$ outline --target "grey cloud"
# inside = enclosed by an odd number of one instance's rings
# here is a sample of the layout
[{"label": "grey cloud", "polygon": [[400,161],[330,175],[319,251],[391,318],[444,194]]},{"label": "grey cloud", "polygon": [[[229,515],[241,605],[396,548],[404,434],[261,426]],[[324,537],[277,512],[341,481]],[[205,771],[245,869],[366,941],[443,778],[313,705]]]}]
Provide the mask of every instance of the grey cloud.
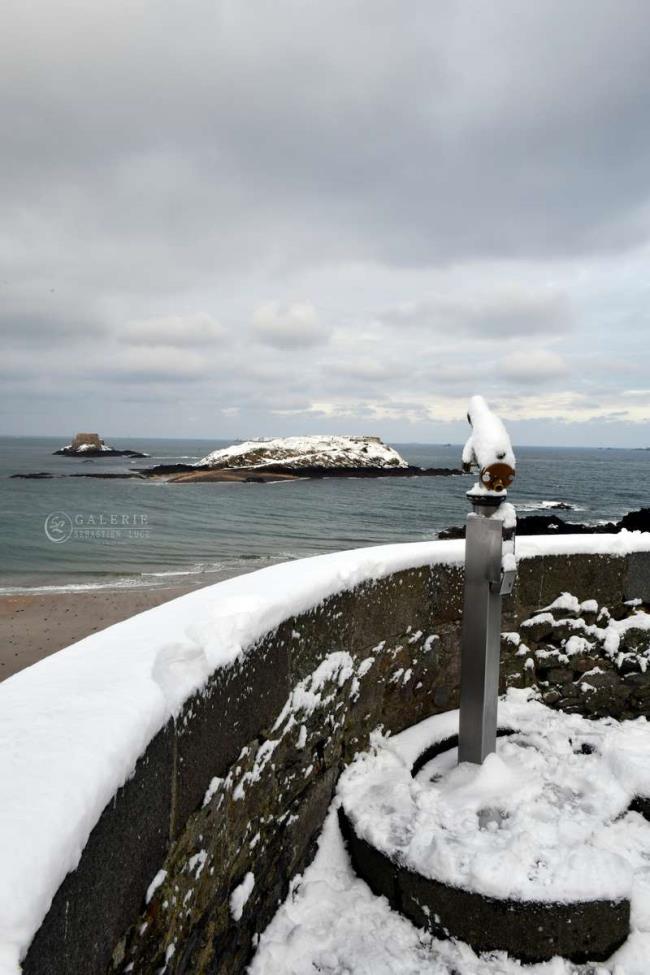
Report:
[{"label": "grey cloud", "polygon": [[568,374],[569,368],[563,357],[555,351],[531,348],[525,351],[516,352],[506,356],[498,365],[499,373],[507,379],[519,383],[543,383],[555,380]]},{"label": "grey cloud", "polygon": [[469,294],[440,294],[421,302],[413,302],[381,314],[379,318],[390,325],[422,328],[443,335],[460,334],[486,339],[564,334],[572,328],[571,311],[566,297],[549,290],[540,291],[512,286]]},{"label": "grey cloud", "polygon": [[94,374],[98,379],[119,380],[130,382],[186,382],[206,378],[209,372],[210,364],[206,357],[192,350],[161,346],[132,346],[119,352],[104,362],[95,363]]},{"label": "grey cloud", "polygon": [[162,316],[128,322],[118,333],[119,338],[130,345],[138,346],[178,346],[178,347],[209,344],[225,336],[225,330],[206,313],[186,315]]},{"label": "grey cloud", "polygon": [[261,342],[286,350],[298,350],[326,343],[329,338],[329,331],[319,321],[316,309],[308,302],[294,302],[285,307],[275,302],[267,302],[257,307],[253,316],[253,332]]},{"label": "grey cloud", "polygon": [[[466,386],[509,396],[519,385],[543,378],[552,389],[569,379],[556,357],[572,362],[601,345],[602,355],[572,379],[587,393],[632,385],[624,366],[608,369],[626,336],[636,334],[635,358],[644,358],[646,300],[615,267],[629,250],[648,243],[650,8],[632,0],[544,0],[524,7],[516,0],[488,4],[386,0],[308,4],[295,0],[249,6],[220,0],[164,6],[154,2],[56,5],[38,0],[28,6],[12,3],[4,19],[5,55],[0,64],[0,120],[4,134],[0,186],[0,322],[5,348],[26,350],[26,357],[4,361],[22,391],[10,401],[17,430],[32,398],[45,388],[51,398],[41,423],[70,422],[70,388],[55,395],[62,376],[73,383],[81,411],[97,378],[113,412],[131,422],[119,396],[144,385],[160,403],[178,381],[189,406],[210,424],[215,410],[241,409],[241,424],[269,409],[302,408],[330,400],[363,418],[387,404],[408,423],[428,421],[431,397],[461,395]],[[598,296],[591,303],[579,276],[590,261],[595,282],[604,268],[611,276],[616,328],[599,319]],[[548,351],[533,373],[522,358],[528,343]],[[162,411],[152,408],[145,419],[161,434]],[[467,267],[465,289],[444,279]],[[495,267],[493,282],[479,271]],[[403,283],[418,272],[416,288]]]}]

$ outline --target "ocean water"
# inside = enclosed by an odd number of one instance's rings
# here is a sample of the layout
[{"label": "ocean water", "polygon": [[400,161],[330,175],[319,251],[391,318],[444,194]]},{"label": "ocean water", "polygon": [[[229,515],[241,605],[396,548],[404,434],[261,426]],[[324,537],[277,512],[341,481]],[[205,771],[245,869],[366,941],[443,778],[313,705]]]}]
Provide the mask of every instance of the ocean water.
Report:
[{"label": "ocean water", "polygon": [[[473,482],[472,476],[404,479],[331,479],[273,484],[188,484],[72,478],[44,480],[11,480],[10,474],[43,471],[66,473],[127,470],[158,463],[191,462],[229,441],[119,439],[119,446],[147,452],[149,459],[76,459],[51,456],[66,438],[4,438],[0,439],[0,592],[204,584],[280,561],[360,546],[431,539],[443,528],[463,522],[469,506],[464,495]],[[650,503],[650,450],[518,448],[518,474],[508,496],[521,513],[539,511],[550,501],[565,501],[576,508],[564,516],[592,523],[612,519]],[[461,445],[393,444],[410,463],[421,466],[460,467]]]}]

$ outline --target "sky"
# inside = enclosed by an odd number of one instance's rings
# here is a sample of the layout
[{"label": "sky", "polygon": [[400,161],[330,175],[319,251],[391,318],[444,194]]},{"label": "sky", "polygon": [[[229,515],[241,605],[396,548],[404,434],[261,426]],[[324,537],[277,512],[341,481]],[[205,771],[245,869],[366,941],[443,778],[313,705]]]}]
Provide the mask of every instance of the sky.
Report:
[{"label": "sky", "polygon": [[78,430],[95,430],[108,439],[131,436],[225,438],[330,432],[375,434],[393,442],[456,442],[465,438],[467,401],[475,392],[485,396],[520,444],[650,446],[650,5],[644,0],[448,0],[165,0],[4,0],[0,17],[0,331],[0,433],[70,437]]}]

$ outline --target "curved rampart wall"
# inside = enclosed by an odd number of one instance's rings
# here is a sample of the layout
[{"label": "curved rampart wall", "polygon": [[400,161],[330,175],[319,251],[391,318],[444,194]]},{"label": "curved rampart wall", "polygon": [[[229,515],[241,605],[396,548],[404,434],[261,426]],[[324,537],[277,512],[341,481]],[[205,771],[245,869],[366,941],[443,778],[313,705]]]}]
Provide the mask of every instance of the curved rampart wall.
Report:
[{"label": "curved rampart wall", "polygon": [[[92,975],[109,972],[166,973],[170,975],[241,972],[294,876],[308,864],[340,770],[379,725],[393,733],[434,713],[458,706],[460,616],[462,608],[462,544],[454,557],[435,562],[435,543],[430,543],[433,564],[422,565],[422,549],[414,560],[419,565],[353,585],[284,620],[227,665],[219,668],[150,741],[127,782],[117,791],[92,830],[76,868],[64,878],[22,964],[25,975]],[[574,555],[566,538],[559,545],[560,554],[547,554],[559,540],[531,539],[520,542],[519,574],[513,595],[504,601],[504,630],[565,591],[611,605],[636,596],[650,601],[650,535],[632,551],[619,546],[619,554],[603,554],[604,542],[594,542],[594,555],[583,536]]]}]

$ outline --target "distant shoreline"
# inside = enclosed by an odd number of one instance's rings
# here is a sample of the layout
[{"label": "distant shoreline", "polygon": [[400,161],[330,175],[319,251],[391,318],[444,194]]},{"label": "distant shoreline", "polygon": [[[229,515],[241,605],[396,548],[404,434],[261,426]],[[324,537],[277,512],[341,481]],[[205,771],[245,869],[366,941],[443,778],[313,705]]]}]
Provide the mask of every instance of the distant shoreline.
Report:
[{"label": "distant shoreline", "polygon": [[357,467],[294,467],[282,464],[239,468],[217,468],[206,465],[172,464],[121,472],[84,472],[62,473],[42,472],[16,473],[9,476],[14,479],[44,480],[66,478],[87,478],[120,480],[145,479],[163,480],[172,483],[265,483],[289,480],[311,480],[329,478],[366,478],[371,479],[383,477],[433,477],[466,476],[461,468],[421,468],[411,465],[404,467],[369,468]]}]

